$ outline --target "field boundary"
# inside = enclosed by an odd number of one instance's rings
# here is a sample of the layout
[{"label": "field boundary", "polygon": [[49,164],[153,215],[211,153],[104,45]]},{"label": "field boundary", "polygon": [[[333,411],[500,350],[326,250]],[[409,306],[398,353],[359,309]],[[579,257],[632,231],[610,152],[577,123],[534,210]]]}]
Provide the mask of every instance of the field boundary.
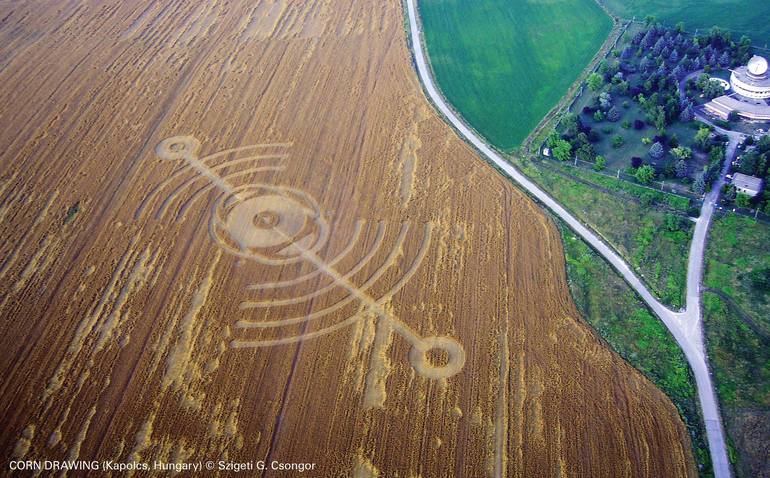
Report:
[{"label": "field boundary", "polygon": [[[584,88],[583,84],[588,76],[595,71],[601,61],[605,59],[610,52],[616,47],[619,41],[625,33],[631,23],[627,21],[623,24],[623,20],[618,19],[616,16],[607,14],[613,22],[613,27],[607,38],[592,59],[569,88],[562,98],[544,117],[535,127],[525,139],[520,146],[520,151],[526,154],[533,155],[532,145],[554,121],[559,119],[563,114],[571,108],[582,93]],[[602,9],[606,14],[606,9],[602,7]]]}]

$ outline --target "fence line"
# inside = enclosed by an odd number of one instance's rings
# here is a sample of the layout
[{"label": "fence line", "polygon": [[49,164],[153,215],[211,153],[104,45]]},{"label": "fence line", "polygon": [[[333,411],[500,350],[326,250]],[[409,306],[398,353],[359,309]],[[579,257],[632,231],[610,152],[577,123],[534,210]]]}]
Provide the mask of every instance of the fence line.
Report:
[{"label": "fence line", "polygon": [[651,183],[654,187],[639,183],[633,175],[630,175],[620,170],[616,170],[616,174],[610,174],[604,171],[598,171],[594,169],[594,163],[574,158],[570,161],[561,161],[540,155],[546,161],[552,161],[555,163],[585,170],[590,170],[592,173],[615,179],[621,179],[636,186],[658,192],[663,192],[696,201],[702,201],[703,196],[682,191],[670,186],[666,189],[666,184],[659,181],[654,181]]},{"label": "fence line", "polygon": [[720,203],[714,211],[721,216],[732,214],[753,219],[764,224],[770,224],[770,215],[764,213],[756,209],[747,209],[735,207],[727,207]]}]

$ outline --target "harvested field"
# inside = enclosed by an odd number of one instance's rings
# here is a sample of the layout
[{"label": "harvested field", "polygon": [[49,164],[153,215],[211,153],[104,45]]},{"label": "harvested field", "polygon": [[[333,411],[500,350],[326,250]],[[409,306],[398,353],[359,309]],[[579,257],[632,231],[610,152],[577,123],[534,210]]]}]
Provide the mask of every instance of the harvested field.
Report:
[{"label": "harvested field", "polygon": [[190,462],[208,460],[306,462],[317,464],[309,476],[695,476],[686,429],[668,398],[605,346],[578,317],[565,283],[563,254],[556,229],[534,204],[487,166],[431,111],[410,64],[399,2],[333,0],[276,2],[111,2],[0,2],[0,231],[0,351],[0,444],[4,458]]}]

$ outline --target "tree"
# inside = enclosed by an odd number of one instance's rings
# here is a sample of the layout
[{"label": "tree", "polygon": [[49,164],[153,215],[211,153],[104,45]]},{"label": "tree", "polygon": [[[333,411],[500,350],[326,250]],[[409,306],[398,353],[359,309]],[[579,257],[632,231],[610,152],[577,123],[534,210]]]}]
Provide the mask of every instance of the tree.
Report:
[{"label": "tree", "polygon": [[596,72],[593,72],[588,76],[587,81],[588,88],[592,91],[597,91],[603,86],[604,82],[603,76]]},{"label": "tree", "polygon": [[684,108],[680,114],[680,120],[683,122],[689,122],[693,120],[694,118],[694,111],[691,103],[688,103]]},{"label": "tree", "polygon": [[751,207],[751,198],[748,194],[742,193],[738,193],[735,198],[735,202],[737,206],[743,208],[747,208]]},{"label": "tree", "polygon": [[709,80],[704,87],[703,90],[704,95],[709,99],[712,99],[724,95],[725,91],[724,87],[720,83],[716,81]]},{"label": "tree", "polygon": [[701,127],[695,135],[694,140],[699,149],[705,151],[707,148],[709,143],[710,129],[706,127]]},{"label": "tree", "polygon": [[696,57],[693,61],[691,66],[693,70],[697,70],[696,71],[702,68],[702,61],[700,57]]},{"label": "tree", "polygon": [[662,133],[665,129],[667,123],[665,110],[662,106],[658,106],[652,115],[653,124],[654,124],[659,133]]},{"label": "tree", "polygon": [[685,161],[681,159],[676,163],[675,168],[675,172],[677,177],[681,179],[681,178],[685,178],[687,175],[687,166]]},{"label": "tree", "polygon": [[565,137],[569,138],[573,138],[577,136],[581,129],[582,125],[577,115],[573,113],[569,113],[564,115],[561,123]]},{"label": "tree", "polygon": [[582,160],[588,162],[592,160],[595,156],[595,152],[593,147],[590,143],[585,143],[578,148],[576,152],[577,157]]},{"label": "tree", "polygon": [[661,143],[659,142],[655,142],[650,148],[648,153],[652,158],[657,159],[661,158],[664,154],[664,149]]},{"label": "tree", "polygon": [[599,103],[601,108],[606,111],[607,110],[612,106],[612,99],[611,95],[607,92],[602,92],[599,96]]},{"label": "tree", "polygon": [[546,140],[546,146],[551,149],[555,148],[555,147],[560,139],[560,137],[557,131],[556,130],[552,130],[549,134]]},{"label": "tree", "polygon": [[737,196],[737,192],[735,186],[731,185],[727,185],[724,194],[724,199],[728,201],[733,201],[735,200]]},{"label": "tree", "polygon": [[677,158],[681,160],[689,160],[692,156],[692,151],[690,148],[682,146],[671,149],[672,154]]},{"label": "tree", "polygon": [[653,181],[655,174],[653,167],[649,165],[644,165],[637,169],[636,174],[635,172],[635,177],[640,183],[645,184],[649,184]]},{"label": "tree", "polygon": [[697,194],[704,194],[706,186],[704,176],[705,175],[701,174],[696,177],[692,187],[693,191]]},{"label": "tree", "polygon": [[560,139],[557,143],[553,149],[553,153],[556,158],[562,161],[567,161],[571,159],[572,147],[570,143],[564,140]]},{"label": "tree", "polygon": [[594,168],[596,171],[600,171],[606,168],[606,159],[604,156],[598,155],[595,159],[595,163]]},{"label": "tree", "polygon": [[646,56],[640,60],[639,67],[642,72],[644,72],[649,69],[651,62],[651,60]]},{"label": "tree", "polygon": [[617,122],[620,118],[620,112],[615,107],[611,107],[607,113],[607,119],[612,122]]},{"label": "tree", "polygon": [[698,77],[696,84],[699,90],[704,90],[706,86],[710,80],[710,76],[709,75],[705,73],[701,73]]},{"label": "tree", "polygon": [[729,55],[727,51],[726,51],[719,57],[718,62],[720,66],[725,67],[729,65],[731,60]]},{"label": "tree", "polygon": [[679,55],[677,51],[676,49],[672,50],[669,56],[669,60],[672,64],[676,64],[679,60]]}]

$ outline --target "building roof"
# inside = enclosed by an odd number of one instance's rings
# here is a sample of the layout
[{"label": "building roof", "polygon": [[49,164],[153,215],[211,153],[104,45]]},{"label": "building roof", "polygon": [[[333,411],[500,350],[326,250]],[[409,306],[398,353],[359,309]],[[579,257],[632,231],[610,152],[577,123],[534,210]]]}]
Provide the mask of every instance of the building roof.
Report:
[{"label": "building roof", "polygon": [[766,74],[768,70],[768,63],[766,59],[758,55],[754,55],[748,63],[747,68],[749,73],[753,75],[758,77],[762,76]]},{"label": "building roof", "polygon": [[754,191],[759,191],[762,186],[762,179],[752,176],[747,175],[740,173],[735,173],[733,177],[733,184],[738,188],[746,189]]},{"label": "building roof", "polygon": [[736,111],[754,119],[770,119],[770,107],[767,103],[763,104],[759,104],[746,101],[741,101],[732,96],[725,95],[716,98],[706,106],[722,111],[727,115],[732,111]]}]

